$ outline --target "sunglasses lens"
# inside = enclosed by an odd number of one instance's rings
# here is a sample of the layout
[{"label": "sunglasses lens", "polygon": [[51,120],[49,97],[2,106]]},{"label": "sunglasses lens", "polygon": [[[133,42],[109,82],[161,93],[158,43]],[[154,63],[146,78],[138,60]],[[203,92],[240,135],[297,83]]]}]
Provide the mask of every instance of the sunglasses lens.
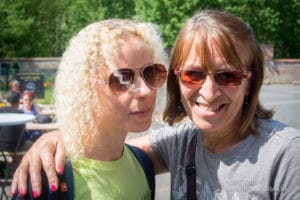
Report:
[{"label": "sunglasses lens", "polygon": [[142,76],[144,80],[150,87],[155,88],[160,88],[164,83],[167,75],[167,71],[163,65],[159,64],[154,64],[147,66],[143,68],[142,72]]},{"label": "sunglasses lens", "polygon": [[[217,72],[214,74],[214,78],[216,82],[220,85],[227,86],[236,86],[241,84],[243,78],[250,78],[251,76],[251,72],[249,73],[243,74],[242,72],[236,71],[220,71],[222,72]],[[176,70],[174,71],[175,75],[179,75],[182,82],[189,84],[200,85],[202,85],[204,81],[206,78],[206,73],[201,71],[185,70]]]},{"label": "sunglasses lens", "polygon": [[243,74],[240,72],[233,72],[227,71],[229,72],[217,72],[215,75],[215,79],[218,84],[226,86],[233,86],[240,85],[243,78]]},{"label": "sunglasses lens", "polygon": [[118,92],[126,91],[131,84],[133,83],[134,79],[134,71],[133,71],[130,69],[120,69],[110,75],[109,80],[109,85],[112,90]]},{"label": "sunglasses lens", "polygon": [[[131,69],[119,69],[110,75],[109,80],[109,85],[112,90],[116,92],[124,92],[128,90],[133,83],[134,81],[135,75],[135,71]],[[165,80],[167,75],[167,71],[165,67],[163,65],[159,64],[151,64],[153,65],[145,66],[141,71],[141,75],[147,85],[153,88],[158,88],[162,86]]]},{"label": "sunglasses lens", "polygon": [[182,70],[180,73],[180,75],[181,81],[191,84],[198,84],[198,85],[203,83],[204,79],[205,81],[206,74],[200,71],[194,71],[186,70]]}]

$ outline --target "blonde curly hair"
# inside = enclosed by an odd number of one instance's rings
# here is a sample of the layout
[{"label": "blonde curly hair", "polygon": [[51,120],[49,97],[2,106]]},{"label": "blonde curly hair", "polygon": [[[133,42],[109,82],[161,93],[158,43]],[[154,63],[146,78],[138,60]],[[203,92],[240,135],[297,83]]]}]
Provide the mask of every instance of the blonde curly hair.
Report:
[{"label": "blonde curly hair", "polygon": [[131,20],[121,19],[110,19],[93,23],[87,26],[71,39],[69,45],[63,55],[59,66],[55,84],[54,96],[57,113],[57,121],[64,140],[68,155],[77,157],[83,155],[85,146],[83,138],[99,130],[98,124],[101,119],[101,107],[103,100],[99,99],[99,89],[92,80],[96,80],[104,67],[111,68],[115,68],[114,63],[114,59],[117,54],[118,40],[126,38],[130,35],[134,35],[142,39],[148,45],[153,57],[153,62],[162,64],[168,66],[169,62],[167,54],[164,49],[162,40],[157,30],[157,26],[151,23],[145,23]]}]

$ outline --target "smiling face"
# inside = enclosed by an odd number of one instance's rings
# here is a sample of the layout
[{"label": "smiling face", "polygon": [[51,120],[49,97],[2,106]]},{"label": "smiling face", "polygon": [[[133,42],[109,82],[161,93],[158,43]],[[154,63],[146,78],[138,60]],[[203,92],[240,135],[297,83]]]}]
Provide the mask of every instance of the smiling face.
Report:
[{"label": "smiling face", "polygon": [[[220,136],[224,134],[235,134],[239,128],[244,98],[248,93],[248,79],[242,79],[242,84],[235,86],[223,86],[218,84],[215,80],[213,74],[219,71],[235,71],[237,70],[228,65],[224,58],[216,49],[212,43],[212,47],[210,50],[210,58],[209,63],[213,66],[207,66],[210,70],[202,85],[196,85],[185,83],[179,80],[179,84],[181,93],[181,99],[186,112],[196,125],[204,134],[209,133],[216,133]],[[201,59],[196,49],[196,45],[192,45],[190,52],[181,69],[186,70],[196,70],[205,71],[202,66],[204,62]]]},{"label": "smiling face", "polygon": [[26,108],[28,110],[30,110],[33,104],[33,96],[29,94],[27,94],[23,95],[23,99],[22,97],[24,108]]},{"label": "smiling face", "polygon": [[[127,68],[135,70],[134,89],[130,88],[126,91],[122,92],[115,92],[109,85],[105,85],[102,91],[99,95],[104,101],[101,107],[103,116],[101,125],[104,130],[104,126],[108,129],[115,129],[112,131],[121,131],[125,133],[130,132],[140,132],[146,130],[151,126],[152,114],[154,110],[157,90],[149,87],[144,81],[140,75],[139,70],[144,66],[153,63],[152,53],[146,43],[136,36],[129,36],[125,39],[120,39],[118,42],[118,51],[117,58],[114,63],[117,69]],[[106,81],[110,75],[115,69],[112,70],[108,69],[105,77]]]}]

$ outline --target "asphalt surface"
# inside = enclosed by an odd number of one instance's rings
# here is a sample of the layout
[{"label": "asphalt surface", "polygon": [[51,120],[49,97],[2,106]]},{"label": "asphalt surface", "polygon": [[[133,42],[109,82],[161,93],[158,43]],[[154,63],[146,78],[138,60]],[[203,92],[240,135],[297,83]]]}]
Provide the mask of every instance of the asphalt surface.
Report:
[{"label": "asphalt surface", "polygon": [[[300,85],[264,85],[261,92],[260,99],[263,106],[274,109],[275,113],[274,118],[287,124],[293,127],[300,129]],[[170,199],[170,173],[160,175],[156,176],[156,200],[165,200]],[[156,128],[158,127],[153,127]]]}]

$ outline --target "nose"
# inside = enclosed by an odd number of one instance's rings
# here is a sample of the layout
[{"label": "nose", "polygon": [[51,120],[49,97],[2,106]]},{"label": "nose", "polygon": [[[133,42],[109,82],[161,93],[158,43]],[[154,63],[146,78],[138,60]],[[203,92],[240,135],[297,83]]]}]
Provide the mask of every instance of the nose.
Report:
[{"label": "nose", "polygon": [[216,82],[213,76],[213,74],[208,74],[210,75],[207,75],[202,85],[199,90],[200,95],[208,102],[213,102],[221,93],[220,89],[219,91],[219,86]]},{"label": "nose", "polygon": [[153,89],[149,86],[147,84],[143,78],[142,78],[140,74],[136,76],[134,82],[130,88],[130,92],[132,92],[135,98],[139,98],[149,96],[147,95],[152,95],[155,89]]}]

